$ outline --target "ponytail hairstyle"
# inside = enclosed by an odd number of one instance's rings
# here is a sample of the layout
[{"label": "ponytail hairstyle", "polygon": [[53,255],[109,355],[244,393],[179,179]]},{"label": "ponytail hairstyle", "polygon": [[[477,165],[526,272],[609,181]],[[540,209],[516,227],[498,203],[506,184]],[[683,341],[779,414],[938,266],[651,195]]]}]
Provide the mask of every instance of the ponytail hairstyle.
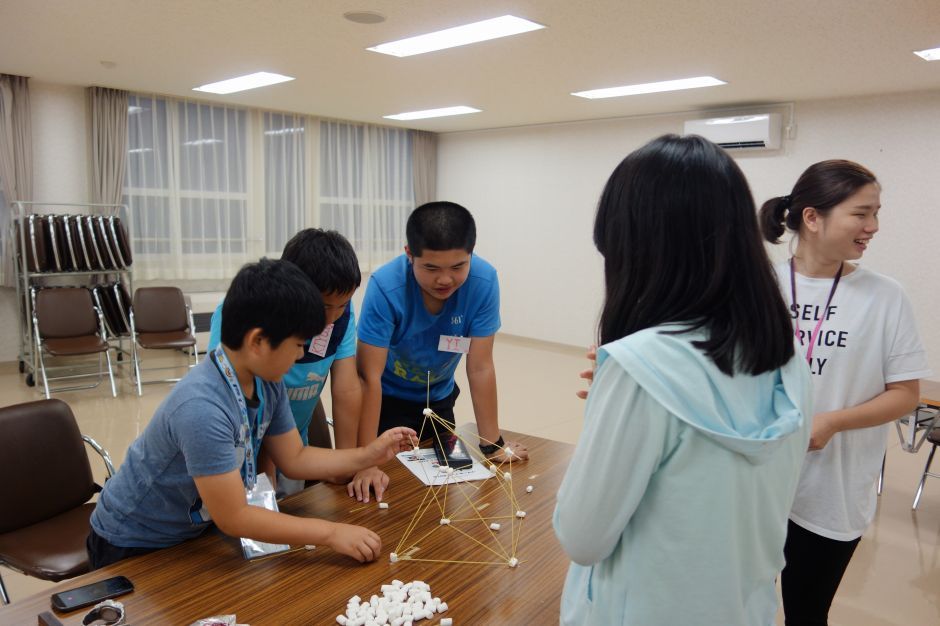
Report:
[{"label": "ponytail hairstyle", "polygon": [[799,178],[789,195],[772,198],[764,203],[759,212],[760,225],[763,236],[767,241],[775,244],[780,242],[780,237],[788,230],[798,234],[803,221],[804,208],[812,207],[825,218],[833,207],[841,203],[866,185],[878,182],[874,174],[860,164],[846,160],[826,160],[811,165]]},{"label": "ponytail hairstyle", "polygon": [[599,325],[599,341],[606,344],[645,329],[672,322],[687,325],[680,333],[704,328],[708,338],[694,342],[726,375],[743,372],[754,375],[773,370],[788,362],[794,354],[791,323],[758,229],[754,202],[746,179],[732,158],[717,145],[699,136],[663,135],[627,156],[611,174],[599,202],[594,228],[594,243],[604,258],[605,302]]}]

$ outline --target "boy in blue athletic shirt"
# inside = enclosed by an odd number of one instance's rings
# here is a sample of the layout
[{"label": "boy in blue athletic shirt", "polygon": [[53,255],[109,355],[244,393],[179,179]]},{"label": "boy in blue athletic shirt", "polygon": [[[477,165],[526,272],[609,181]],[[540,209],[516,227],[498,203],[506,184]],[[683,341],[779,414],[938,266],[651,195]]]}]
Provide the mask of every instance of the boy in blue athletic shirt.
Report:
[{"label": "boy in blue athletic shirt", "polygon": [[[420,432],[428,397],[428,371],[430,375],[430,407],[453,426],[453,409],[459,390],[453,378],[462,355],[467,354],[466,368],[482,452],[489,457],[504,459],[508,448],[516,461],[528,458],[528,450],[520,444],[503,442],[498,426],[496,378],[492,352],[495,332],[500,328],[498,279],[494,267],[473,253],[476,237],[475,221],[467,209],[453,202],[431,202],[416,208],[409,217],[406,227],[407,244],[404,254],[378,269],[371,277],[362,306],[358,335],[357,365],[363,388],[363,403],[359,434],[360,441],[366,441],[392,427],[406,425]],[[422,438],[433,434],[425,429]]]},{"label": "boy in blue athletic shirt", "polygon": [[[294,263],[311,279],[321,293],[326,317],[326,328],[306,346],[303,355],[284,377],[294,419],[304,445],[332,447],[328,428],[320,399],[327,377],[331,378],[331,389],[333,421],[337,449],[355,447],[358,439],[358,423],[361,406],[361,388],[355,365],[356,343],[356,323],[351,299],[362,281],[358,259],[350,243],[338,232],[309,228],[298,232],[285,246],[280,259]],[[352,478],[348,485],[349,495],[364,496],[367,502],[370,485],[379,501],[389,480],[381,470],[371,469]],[[220,343],[223,303],[219,304],[212,316],[208,349],[212,350]],[[278,474],[276,483],[278,495],[295,493],[304,487],[304,481],[293,481]],[[262,467],[273,477],[275,472],[268,459],[262,459]],[[346,480],[348,475],[331,479]]]},{"label": "boy in blue athletic shirt", "polygon": [[349,474],[386,462],[399,451],[410,448],[414,432],[406,428],[394,429],[363,448],[331,450],[303,445],[293,419],[284,385],[280,381],[306,349],[308,340],[322,332],[325,322],[323,303],[310,279],[291,262],[263,260],[245,266],[233,280],[224,300],[221,345],[179,382],[159,407],[143,433],[132,443],[118,472],[105,485],[91,519],[91,532],[86,543],[93,569],[130,557],[174,545],[200,534],[213,522],[225,534],[273,543],[326,545],[361,562],[374,560],[381,551],[381,539],[366,528],[321,520],[295,517],[247,504],[246,491],[254,485],[258,457],[262,449],[287,476],[300,479],[321,479],[327,476]]}]

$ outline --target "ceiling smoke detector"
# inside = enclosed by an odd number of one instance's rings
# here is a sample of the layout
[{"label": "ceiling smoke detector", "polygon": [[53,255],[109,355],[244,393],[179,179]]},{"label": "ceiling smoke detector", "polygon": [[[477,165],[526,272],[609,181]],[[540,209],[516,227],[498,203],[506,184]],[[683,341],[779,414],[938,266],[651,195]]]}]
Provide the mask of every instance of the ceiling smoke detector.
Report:
[{"label": "ceiling smoke detector", "polygon": [[351,11],[343,14],[344,18],[352,22],[360,24],[375,24],[384,22],[386,18],[383,14],[373,11]]}]

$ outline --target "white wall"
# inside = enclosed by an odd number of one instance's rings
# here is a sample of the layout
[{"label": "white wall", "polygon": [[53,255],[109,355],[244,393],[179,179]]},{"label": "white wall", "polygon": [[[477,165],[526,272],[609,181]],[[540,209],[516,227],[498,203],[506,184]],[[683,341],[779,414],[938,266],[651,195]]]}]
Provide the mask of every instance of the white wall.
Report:
[{"label": "white wall", "polygon": [[[593,339],[603,295],[602,261],[592,245],[591,232],[596,203],[608,175],[625,155],[661,133],[682,133],[683,114],[445,134],[440,136],[437,197],[465,204],[478,221],[478,252],[497,266],[501,279],[503,331],[513,334],[574,345],[587,345]],[[940,305],[940,262],[934,251],[940,229],[940,181],[936,160],[940,150],[940,91],[796,103],[797,135],[779,151],[760,154],[736,153],[737,161],[747,175],[758,205],[769,197],[788,193],[799,174],[811,163],[830,158],[848,158],[872,168],[883,184],[881,230],[863,259],[866,266],[900,280],[912,300],[936,378],[940,378],[940,324],[933,313]],[[787,257],[786,246],[777,246],[771,253],[777,260]]]},{"label": "white wall", "polygon": [[[86,106],[83,88],[30,81],[30,99],[33,151],[33,199],[40,201],[63,202],[89,202],[88,147],[86,128]],[[18,328],[16,295],[14,288],[0,289],[0,327],[10,330],[0,334],[0,362],[16,360],[19,350]]]}]

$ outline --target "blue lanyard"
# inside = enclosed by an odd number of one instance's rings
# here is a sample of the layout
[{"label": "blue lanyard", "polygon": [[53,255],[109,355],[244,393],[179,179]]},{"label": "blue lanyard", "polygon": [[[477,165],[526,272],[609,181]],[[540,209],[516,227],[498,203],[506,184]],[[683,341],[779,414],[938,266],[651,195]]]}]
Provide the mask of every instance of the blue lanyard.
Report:
[{"label": "blue lanyard", "polygon": [[[245,452],[245,459],[241,472],[243,481],[247,490],[251,490],[255,487],[257,473],[255,444],[252,426],[249,418],[248,409],[244,394],[235,374],[234,369],[219,343],[214,352],[216,366],[227,382],[241,413],[243,423],[241,437]],[[264,399],[260,382],[256,377],[255,384],[255,389],[260,401],[256,416],[262,416]],[[259,431],[258,436],[259,445],[263,433]]]}]

